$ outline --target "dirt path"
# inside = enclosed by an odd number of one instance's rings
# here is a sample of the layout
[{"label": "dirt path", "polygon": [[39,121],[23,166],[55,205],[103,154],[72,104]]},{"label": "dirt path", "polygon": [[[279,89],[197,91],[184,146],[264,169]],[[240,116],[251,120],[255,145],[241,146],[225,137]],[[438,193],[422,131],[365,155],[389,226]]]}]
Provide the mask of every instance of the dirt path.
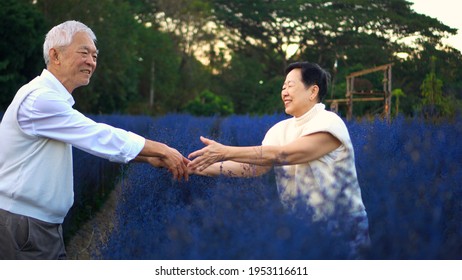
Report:
[{"label": "dirt path", "polygon": [[121,186],[119,185],[113,190],[102,208],[95,216],[94,218],[84,224],[69,241],[66,246],[67,255],[69,260],[88,260],[98,258],[99,254],[99,246],[107,242],[109,235],[114,228],[114,220],[115,212],[119,196],[120,196]]}]

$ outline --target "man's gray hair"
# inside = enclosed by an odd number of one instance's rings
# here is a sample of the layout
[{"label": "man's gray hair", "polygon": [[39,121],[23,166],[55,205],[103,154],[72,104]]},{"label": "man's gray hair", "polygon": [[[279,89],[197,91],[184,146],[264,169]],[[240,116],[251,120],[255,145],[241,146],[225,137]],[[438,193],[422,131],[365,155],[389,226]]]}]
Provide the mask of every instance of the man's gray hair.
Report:
[{"label": "man's gray hair", "polygon": [[43,53],[46,66],[50,63],[49,50],[52,48],[65,47],[71,44],[74,35],[79,32],[84,32],[88,34],[92,40],[96,43],[96,37],[93,31],[88,27],[84,24],[78,21],[70,20],[53,27],[46,35],[45,40],[43,47]]}]

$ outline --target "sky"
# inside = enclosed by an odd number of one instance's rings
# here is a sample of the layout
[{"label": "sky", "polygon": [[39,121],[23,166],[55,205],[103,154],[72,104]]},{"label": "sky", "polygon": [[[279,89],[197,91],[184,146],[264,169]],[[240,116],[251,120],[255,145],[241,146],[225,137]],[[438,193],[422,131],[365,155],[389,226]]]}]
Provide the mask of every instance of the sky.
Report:
[{"label": "sky", "polygon": [[437,19],[446,25],[452,28],[457,28],[458,32],[456,36],[452,36],[449,38],[442,41],[462,52],[462,15],[460,12],[460,0],[406,0],[414,4],[410,8],[420,14],[424,14]]}]

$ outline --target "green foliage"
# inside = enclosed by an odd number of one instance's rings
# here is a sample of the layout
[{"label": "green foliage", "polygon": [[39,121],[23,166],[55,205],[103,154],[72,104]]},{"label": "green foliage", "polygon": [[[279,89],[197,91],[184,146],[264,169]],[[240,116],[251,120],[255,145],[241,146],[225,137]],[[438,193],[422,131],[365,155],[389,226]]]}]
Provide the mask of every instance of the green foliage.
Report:
[{"label": "green foliage", "polygon": [[[3,74],[1,75],[0,76],[0,83],[5,83],[12,80],[14,78],[12,74]],[[6,60],[4,61],[0,61],[0,72],[2,72],[6,70],[8,66],[9,62],[10,61]]]},{"label": "green foliage", "polygon": [[280,96],[281,89],[284,78],[281,71],[279,75],[271,72],[269,64],[260,63],[254,59],[259,55],[255,50],[244,50],[234,54],[229,66],[222,73],[215,85],[213,89],[217,92],[222,92],[231,99],[235,106],[235,112],[238,114],[256,114],[273,113],[280,110],[282,106]]},{"label": "green foliage", "polygon": [[37,9],[30,1],[4,0],[0,2],[0,38],[0,110],[6,108],[11,101],[15,93],[23,84],[37,75],[43,65],[42,47],[45,30],[43,15]]},{"label": "green foliage", "polygon": [[184,107],[186,102],[191,99],[202,91],[210,87],[211,72],[199,59],[203,61],[211,60],[211,57],[207,57],[211,52],[206,49],[213,46],[213,42],[217,41],[217,34],[216,29],[208,24],[213,21],[212,14],[212,9],[209,0],[158,0],[149,2],[156,7],[154,11],[150,11],[150,16],[144,17],[146,21],[157,23],[160,31],[168,35],[174,43],[177,50],[177,56],[179,60],[179,64],[173,75],[179,75],[180,78],[174,92],[166,93],[165,102],[160,105],[162,107],[158,112],[179,112]]},{"label": "green foliage", "polygon": [[[77,89],[74,94],[77,108],[87,112],[96,113],[125,112],[130,101],[137,98],[140,67],[137,58],[137,47],[139,23],[136,22],[132,14],[130,6],[124,1],[104,0],[100,1],[84,0],[72,0],[52,3],[48,0],[42,3],[52,26],[68,19],[75,19],[83,22],[93,29],[97,37],[97,45],[99,49],[98,66],[91,82],[88,86]],[[64,13],[54,12],[55,9]]]},{"label": "green foliage", "polygon": [[173,40],[168,35],[153,28],[140,27],[139,32],[139,39],[137,43],[137,47],[139,56],[138,61],[142,68],[139,78],[139,95],[137,100],[130,104],[129,113],[137,113],[157,115],[167,113],[171,109],[170,104],[171,100],[178,100],[177,94],[181,78],[179,70],[180,66],[180,58],[178,55],[178,51]]},{"label": "green foliage", "polygon": [[[456,30],[445,25],[437,20],[414,12],[410,7],[410,3],[405,1],[393,1],[383,0],[374,2],[358,0],[345,1],[309,0],[293,1],[289,4],[283,1],[234,1],[216,0],[214,4],[217,21],[226,26],[228,31],[238,39],[229,43],[230,47],[237,53],[250,46],[254,48],[263,47],[260,51],[266,55],[257,55],[255,63],[264,63],[268,69],[274,67],[282,69],[287,65],[286,54],[283,50],[286,45],[292,43],[299,44],[299,49],[289,60],[307,60],[315,62],[328,69],[338,61],[338,67],[333,95],[337,98],[343,98],[345,94],[345,85],[343,80],[348,73],[392,62],[396,71],[393,82],[393,87],[402,87],[411,96],[405,100],[404,109],[408,115],[413,113],[412,104],[419,100],[419,84],[415,84],[414,80],[422,80],[417,73],[408,70],[416,67],[421,58],[420,54],[428,42],[433,46],[437,45],[445,35],[454,34]],[[448,77],[458,77],[455,73],[461,70],[461,57],[450,59],[447,50],[439,54],[444,56],[453,71]],[[394,55],[399,52],[405,52],[415,56],[408,66],[402,66],[403,62]],[[421,40],[416,41],[414,46],[406,45],[402,39],[412,36],[421,36]],[[371,104],[362,104],[355,107],[355,114],[361,115]],[[236,112],[246,111],[236,101]],[[362,69],[353,69],[357,65],[362,65]],[[461,92],[456,87],[453,92]],[[459,64],[458,68],[452,67]]]},{"label": "green foliage", "polygon": [[[460,78],[462,75],[462,55],[460,51],[450,48],[439,49],[434,45],[428,42],[423,44],[423,48],[418,52],[413,54],[405,59],[396,61],[393,68],[393,87],[403,89],[407,96],[400,103],[400,110],[406,115],[414,115],[419,113],[416,105],[422,103],[421,85],[424,79],[428,74],[431,56],[436,57],[435,65],[435,69],[438,69],[438,78],[443,81],[443,90],[446,97],[454,101],[462,99],[462,82]],[[456,108],[460,108],[457,102],[453,102]]]},{"label": "green foliage", "polygon": [[395,116],[398,116],[399,114],[400,100],[401,98],[406,96],[402,89],[398,88],[392,90],[392,97],[394,97],[395,107],[394,105]]},{"label": "green foliage", "polygon": [[453,116],[455,111],[454,104],[447,98],[443,94],[443,81],[437,77],[436,73],[435,66],[436,57],[431,57],[431,72],[427,74],[421,86],[422,95],[423,97],[422,102],[419,107],[419,109],[426,118],[429,118]]},{"label": "green foliage", "polygon": [[[43,62],[41,51],[43,36],[50,27],[69,19],[82,21],[94,30],[98,38],[97,46],[100,50],[98,66],[90,84],[75,91],[76,108],[84,112],[109,113],[113,112],[157,115],[180,111],[198,94],[208,89],[233,102],[235,112],[241,114],[258,114],[280,112],[283,108],[280,102],[280,89],[284,76],[283,70],[291,61],[304,60],[315,62],[332,72],[334,79],[329,98],[344,98],[346,89],[345,78],[349,73],[393,62],[392,88],[401,88],[407,97],[399,101],[399,112],[406,115],[416,114],[416,104],[422,104],[421,83],[428,73],[428,59],[432,56],[438,57],[435,64],[447,104],[437,110],[450,114],[461,108],[462,92],[462,55],[459,51],[442,45],[441,39],[457,31],[435,19],[411,11],[411,3],[404,0],[380,0],[376,1],[352,0],[347,1],[315,0],[258,0],[254,1],[238,0],[102,0],[98,1],[84,0],[57,1],[53,0],[19,1],[5,0],[0,3],[0,31],[2,36],[0,60],[0,110],[4,110],[19,87],[40,73]],[[358,116],[376,109],[379,103],[355,104],[353,114]],[[298,46],[297,51],[290,56],[287,51],[288,45]],[[419,38],[411,45],[405,44],[403,38]],[[381,84],[382,77],[372,77],[370,82]],[[406,53],[408,58],[398,58],[396,53]]]},{"label": "green foliage", "polygon": [[230,115],[234,113],[233,105],[232,102],[228,101],[221,97],[208,90],[204,90],[193,100],[188,103],[185,107],[185,111],[193,115],[198,116],[212,116],[216,115],[225,116]]}]

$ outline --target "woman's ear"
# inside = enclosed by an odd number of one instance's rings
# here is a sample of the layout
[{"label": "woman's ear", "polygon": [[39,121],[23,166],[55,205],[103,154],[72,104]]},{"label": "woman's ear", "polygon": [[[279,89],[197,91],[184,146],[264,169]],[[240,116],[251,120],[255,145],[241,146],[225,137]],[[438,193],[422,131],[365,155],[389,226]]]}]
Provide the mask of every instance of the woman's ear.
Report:
[{"label": "woman's ear", "polygon": [[309,100],[312,101],[316,99],[318,95],[319,91],[319,87],[316,85],[314,85],[310,87],[309,92]]}]

